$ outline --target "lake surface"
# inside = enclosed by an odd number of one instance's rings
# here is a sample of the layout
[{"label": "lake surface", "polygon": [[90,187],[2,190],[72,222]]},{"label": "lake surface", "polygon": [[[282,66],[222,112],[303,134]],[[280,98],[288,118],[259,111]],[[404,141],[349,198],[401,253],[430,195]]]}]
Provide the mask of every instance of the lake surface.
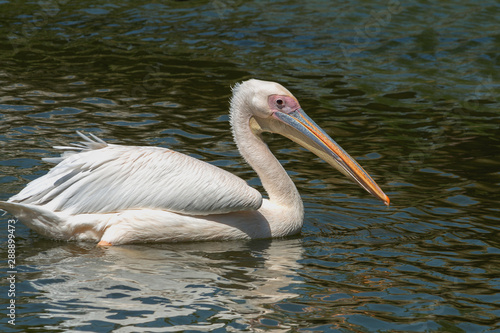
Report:
[{"label": "lake surface", "polygon": [[[295,94],[305,111],[363,165],[392,200],[388,208],[323,162],[285,138],[270,135],[265,138],[296,184],[305,202],[306,213],[302,235],[290,239],[207,243],[129,245],[103,249],[87,243],[70,243],[47,240],[17,222],[16,228],[15,296],[10,296],[9,267],[1,266],[1,332],[240,332],[500,332],[500,37],[498,1],[376,1],[244,1],[236,0],[144,2],[140,1],[49,1],[0,1],[0,200],[6,200],[51,167],[39,159],[58,155],[52,146],[78,141],[76,130],[94,134],[112,143],[168,147],[212,163],[238,175],[262,191],[258,178],[238,154],[230,134],[227,113],[231,85],[252,77],[280,82]],[[6,264],[8,256],[8,214],[2,217],[0,257]],[[11,299],[15,301],[15,325],[7,323]]]}]

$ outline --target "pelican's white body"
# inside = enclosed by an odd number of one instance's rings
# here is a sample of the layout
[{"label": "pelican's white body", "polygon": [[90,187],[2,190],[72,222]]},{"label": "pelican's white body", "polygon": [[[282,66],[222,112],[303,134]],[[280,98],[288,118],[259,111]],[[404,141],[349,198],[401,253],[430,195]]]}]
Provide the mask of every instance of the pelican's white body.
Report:
[{"label": "pelican's white body", "polygon": [[88,142],[80,153],[66,154],[55,161],[60,163],[43,177],[35,180],[6,203],[0,203],[0,207],[11,212],[32,229],[50,238],[68,240],[103,241],[115,244],[156,241],[184,241],[279,237],[299,232],[302,225],[303,210],[301,203],[294,209],[279,206],[262,197],[260,193],[246,184],[243,180],[221,169],[188,156],[165,148],[111,145],[100,142]]}]

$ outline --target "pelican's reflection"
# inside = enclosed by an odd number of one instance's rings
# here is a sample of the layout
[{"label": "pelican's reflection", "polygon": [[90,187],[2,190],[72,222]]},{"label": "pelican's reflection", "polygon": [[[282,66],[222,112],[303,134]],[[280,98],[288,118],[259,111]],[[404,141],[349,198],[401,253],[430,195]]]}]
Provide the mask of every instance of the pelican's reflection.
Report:
[{"label": "pelican's reflection", "polygon": [[238,242],[137,245],[97,248],[84,244],[64,244],[27,259],[28,263],[40,269],[32,283],[40,295],[36,298],[46,306],[45,318],[60,319],[58,327],[77,328],[99,323],[119,326],[115,332],[172,331],[195,329],[209,330],[225,326],[229,322],[247,325],[273,308],[267,305],[296,296],[291,285],[298,282],[297,272],[303,250],[300,239]]}]

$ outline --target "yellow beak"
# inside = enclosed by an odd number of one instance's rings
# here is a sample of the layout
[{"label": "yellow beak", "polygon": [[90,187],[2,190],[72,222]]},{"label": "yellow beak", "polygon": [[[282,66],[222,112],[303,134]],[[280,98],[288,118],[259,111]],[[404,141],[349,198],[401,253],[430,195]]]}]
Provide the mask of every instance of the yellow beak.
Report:
[{"label": "yellow beak", "polygon": [[257,121],[262,130],[280,134],[292,140],[314,153],[319,157],[353,180],[359,185],[374,196],[389,205],[390,201],[389,197],[385,194],[365,170],[327,134],[300,108],[292,112],[287,113],[283,112],[274,112],[272,118],[262,119],[253,118]]}]

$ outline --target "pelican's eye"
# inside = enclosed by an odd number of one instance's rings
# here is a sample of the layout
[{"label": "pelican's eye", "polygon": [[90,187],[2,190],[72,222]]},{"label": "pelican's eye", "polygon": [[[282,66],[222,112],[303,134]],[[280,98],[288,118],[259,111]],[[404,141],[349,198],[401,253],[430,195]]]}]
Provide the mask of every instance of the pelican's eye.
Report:
[{"label": "pelican's eye", "polygon": [[285,105],[285,101],[282,99],[277,99],[276,102],[276,106],[280,109],[282,109]]},{"label": "pelican's eye", "polygon": [[293,96],[280,95],[274,94],[276,95],[270,95],[268,98],[268,105],[270,109],[276,112],[290,113],[299,108],[300,108],[300,106],[295,98],[291,97]]}]

